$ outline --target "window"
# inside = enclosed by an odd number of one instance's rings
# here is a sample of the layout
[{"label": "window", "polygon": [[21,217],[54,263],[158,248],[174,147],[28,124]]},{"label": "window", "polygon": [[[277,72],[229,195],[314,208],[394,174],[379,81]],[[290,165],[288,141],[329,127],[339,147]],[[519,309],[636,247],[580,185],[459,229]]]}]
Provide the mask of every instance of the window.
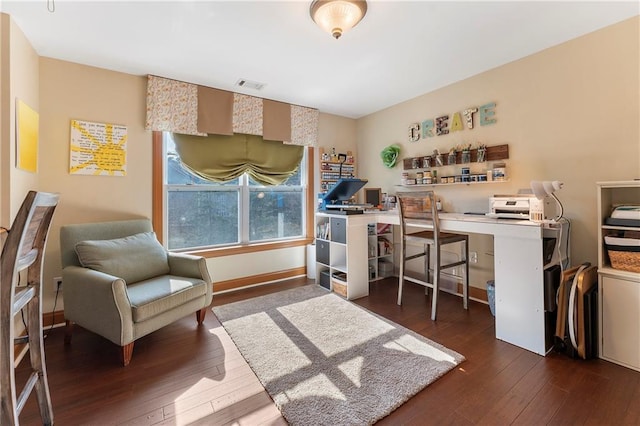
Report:
[{"label": "window", "polygon": [[221,184],[202,179],[182,166],[169,133],[164,133],[162,139],[163,174],[162,189],[163,202],[162,217],[165,244],[169,250],[196,250],[287,241],[306,238],[309,219],[309,185],[308,150],[297,172],[280,186],[264,186],[254,181],[245,174],[235,180]]}]

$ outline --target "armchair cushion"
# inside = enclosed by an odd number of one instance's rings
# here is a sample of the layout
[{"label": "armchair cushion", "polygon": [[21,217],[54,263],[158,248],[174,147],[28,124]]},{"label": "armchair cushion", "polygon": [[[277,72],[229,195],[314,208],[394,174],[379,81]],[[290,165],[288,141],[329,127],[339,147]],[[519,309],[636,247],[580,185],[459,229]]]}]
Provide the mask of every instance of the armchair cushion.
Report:
[{"label": "armchair cushion", "polygon": [[112,275],[124,279],[127,285],[158,276],[168,274],[170,270],[166,250],[157,240],[154,232],[144,232],[122,238],[107,240],[90,240],[78,242],[75,246],[75,250],[82,266]]},{"label": "armchair cushion", "polygon": [[127,294],[131,303],[133,321],[136,323],[149,319],[161,313],[168,311],[177,306],[181,305],[199,297],[205,296],[207,291],[207,285],[202,279],[180,277],[171,275],[165,275],[138,282],[127,286]]}]

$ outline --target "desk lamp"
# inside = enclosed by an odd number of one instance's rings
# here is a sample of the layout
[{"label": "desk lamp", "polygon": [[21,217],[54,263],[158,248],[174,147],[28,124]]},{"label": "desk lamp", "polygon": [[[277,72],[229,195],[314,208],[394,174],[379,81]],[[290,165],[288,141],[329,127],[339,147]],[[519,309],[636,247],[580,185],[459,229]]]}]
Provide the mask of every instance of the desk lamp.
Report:
[{"label": "desk lamp", "polygon": [[563,183],[559,181],[531,181],[530,185],[533,192],[535,196],[538,200],[542,200],[548,196],[552,197],[556,202],[559,207],[559,215],[552,220],[556,222],[560,220],[563,216],[563,207],[557,196],[555,196],[554,192],[562,188]]}]

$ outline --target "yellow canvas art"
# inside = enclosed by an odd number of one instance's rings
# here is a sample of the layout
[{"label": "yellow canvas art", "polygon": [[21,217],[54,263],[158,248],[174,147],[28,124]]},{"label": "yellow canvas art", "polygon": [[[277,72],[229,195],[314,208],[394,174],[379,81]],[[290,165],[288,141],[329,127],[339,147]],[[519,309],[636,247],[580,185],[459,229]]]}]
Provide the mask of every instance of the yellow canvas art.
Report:
[{"label": "yellow canvas art", "polygon": [[23,102],[16,99],[16,114],[17,128],[16,143],[17,147],[16,162],[17,168],[34,173],[37,172],[38,146],[39,134],[39,114]]},{"label": "yellow canvas art", "polygon": [[98,123],[75,120],[71,120],[70,174],[117,176],[126,176],[126,157],[127,127],[118,125],[103,123]]}]

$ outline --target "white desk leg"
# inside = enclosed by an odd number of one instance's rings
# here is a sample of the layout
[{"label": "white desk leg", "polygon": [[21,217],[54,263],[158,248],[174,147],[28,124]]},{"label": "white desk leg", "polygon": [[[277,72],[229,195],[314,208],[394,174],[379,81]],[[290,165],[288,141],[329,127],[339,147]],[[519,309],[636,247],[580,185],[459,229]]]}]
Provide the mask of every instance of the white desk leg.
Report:
[{"label": "white desk leg", "polygon": [[494,238],[496,321],[496,338],[524,348],[541,355],[545,355],[545,329],[543,271],[543,258],[542,239],[520,238],[501,235]]}]

